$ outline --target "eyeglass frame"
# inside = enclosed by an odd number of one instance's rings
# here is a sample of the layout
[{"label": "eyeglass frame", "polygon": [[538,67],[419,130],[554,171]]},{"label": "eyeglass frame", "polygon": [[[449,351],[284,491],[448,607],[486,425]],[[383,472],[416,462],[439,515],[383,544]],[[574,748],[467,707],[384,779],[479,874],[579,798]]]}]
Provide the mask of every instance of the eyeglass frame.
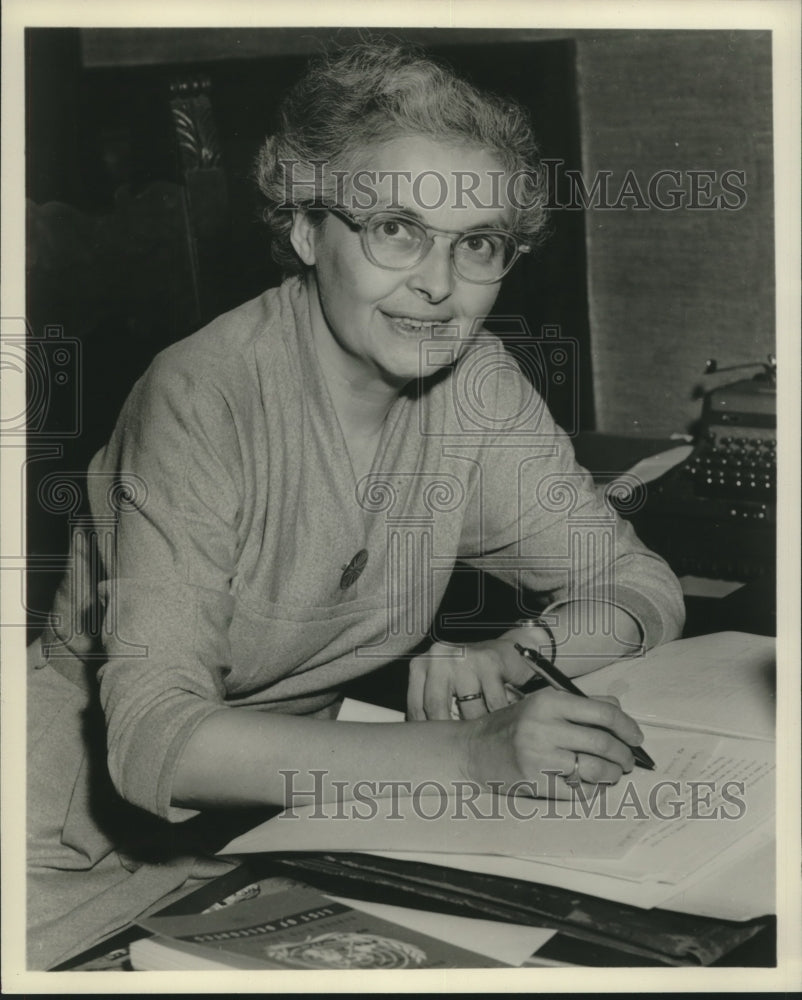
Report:
[{"label": "eyeglass frame", "polygon": [[[374,212],[362,219],[338,206],[325,206],[323,210],[327,211],[359,230],[361,245],[366,258],[376,266],[386,270],[403,271],[415,267],[425,259],[434,244],[433,233],[454,237],[450,245],[450,261],[454,273],[463,280],[473,284],[495,284],[508,274],[522,254],[531,252],[532,246],[521,243],[515,234],[506,230],[490,227],[464,231],[456,231],[428,225],[400,211],[396,212],[385,210]],[[426,241],[422,245],[422,253],[414,263],[397,267],[380,263],[371,252],[368,244],[367,229],[372,221],[383,216],[393,219],[400,219],[411,223],[424,231],[426,235]],[[498,276],[484,280],[469,278],[460,272],[454,259],[454,246],[465,236],[486,234],[501,235],[511,238],[515,243],[514,253],[510,261]]]}]

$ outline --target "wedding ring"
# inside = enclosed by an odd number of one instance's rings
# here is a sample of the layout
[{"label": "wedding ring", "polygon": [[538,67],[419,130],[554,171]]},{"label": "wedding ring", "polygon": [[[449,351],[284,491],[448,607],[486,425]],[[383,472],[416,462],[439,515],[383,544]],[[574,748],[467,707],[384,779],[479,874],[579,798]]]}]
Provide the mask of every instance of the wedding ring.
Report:
[{"label": "wedding ring", "polygon": [[462,696],[456,696],[456,702],[461,703],[481,699],[484,697],[482,692],[478,692]]},{"label": "wedding ring", "polygon": [[581,779],[579,775],[579,762],[578,755],[574,753],[575,760],[573,769],[570,773],[564,776],[565,783],[570,786],[576,786],[581,783]]}]

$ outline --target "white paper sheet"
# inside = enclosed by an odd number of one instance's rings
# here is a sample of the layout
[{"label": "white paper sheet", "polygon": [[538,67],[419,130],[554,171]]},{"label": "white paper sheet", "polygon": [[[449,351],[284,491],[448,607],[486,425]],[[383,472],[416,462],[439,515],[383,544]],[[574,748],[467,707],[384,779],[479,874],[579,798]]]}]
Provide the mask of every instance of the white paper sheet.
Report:
[{"label": "white paper sheet", "polygon": [[[652,482],[688,458],[693,450],[693,444],[681,444],[659,453],[640,460],[628,470],[629,475],[637,476],[645,483]],[[627,483],[626,479],[621,482]]]},{"label": "white paper sheet", "polygon": [[684,596],[703,597],[721,599],[740,589],[744,584],[738,581],[723,580],[696,576],[689,573],[678,578]]},{"label": "white paper sheet", "polygon": [[[624,832],[634,847],[618,859],[566,857],[566,841],[562,841],[562,856],[541,852],[540,859],[486,854],[487,845],[480,846],[478,853],[457,852],[453,843],[444,849],[410,849],[409,841],[396,851],[388,843],[373,853],[543,883],[647,908],[657,905],[727,919],[747,919],[773,911],[773,822],[765,817],[773,815],[773,744],[756,740],[724,739],[713,741],[709,735],[687,731],[676,733],[661,727],[644,726],[645,742],[658,766],[654,773],[637,769],[630,778],[641,800],[658,780],[705,781],[743,780],[747,814],[737,820],[654,820],[640,824],[642,830],[653,827],[643,838]],[[665,665],[691,661],[696,678],[704,661],[702,695],[706,700],[711,692],[755,706],[766,702],[766,691],[772,686],[773,640],[731,632],[718,637],[713,650],[694,641],[695,651],[684,642],[663,647],[662,669],[651,663],[649,673],[638,678],[637,689],[661,690],[669,680],[670,696],[684,680]],[[621,697],[621,680],[631,692],[629,670],[644,668],[645,662],[626,661],[591,676],[600,683],[598,693],[609,691]],[[339,718],[351,721],[401,721],[404,714],[345,699]],[[757,724],[745,726],[767,737],[773,728],[773,709],[757,714]],[[723,805],[720,796],[711,796],[707,812]],[[689,699],[686,692],[683,699],[686,713]],[[728,803],[728,812],[738,811]]]},{"label": "white paper sheet", "polygon": [[[683,778],[720,780],[734,776],[745,781],[745,800],[752,814],[742,820],[694,820],[703,835],[712,823],[717,830],[715,837],[703,836],[704,845],[700,845],[687,823],[670,834],[679,838],[680,848],[689,836],[692,842],[686,871],[662,870],[661,878],[675,878],[674,882],[656,880],[657,868],[636,868],[637,856],[626,856],[623,861],[604,864],[600,859],[569,860],[553,857],[540,860],[496,856],[394,851],[376,851],[379,855],[419,861],[548,884],[646,908],[659,905],[697,914],[739,920],[760,916],[774,910],[773,843],[773,821],[764,817],[772,814],[773,780],[770,776],[774,749],[765,743],[737,740],[716,741],[716,758],[689,760]],[[647,745],[660,766],[653,775],[637,772],[638,785],[664,777],[659,751],[661,728],[644,726]],[[371,706],[355,704],[353,717],[367,721],[373,717]],[[743,643],[738,633],[726,637],[727,645],[737,641],[740,651],[752,645]],[[641,850],[653,854],[660,839],[656,834]],[[766,649],[770,643],[759,640],[758,648]]]},{"label": "white paper sheet", "polygon": [[[646,744],[659,767],[654,773],[637,768],[620,783],[605,790],[603,812],[608,818],[600,819],[601,799],[585,807],[579,802],[500,797],[468,788],[463,798],[427,794],[416,796],[403,795],[293,807],[233,840],[220,853],[239,854],[267,851],[335,851],[414,850],[468,854],[495,854],[531,858],[620,859],[649,827],[648,800],[655,782],[682,779],[701,774],[709,756],[711,738],[703,734],[677,733],[650,729]],[[630,807],[624,804],[634,796],[646,810]]]},{"label": "white paper sheet", "polygon": [[[333,851],[416,850],[475,854],[492,853],[526,857],[563,857],[567,854],[580,857],[615,858],[628,851],[636,822],[627,824],[627,836],[622,835],[622,824],[599,824],[592,818],[562,819],[570,805],[530,799],[507,800],[484,792],[471,800],[471,805],[438,795],[402,796],[372,799],[368,804],[361,802],[304,806],[282,813],[230,842],[220,854],[244,854],[271,851]],[[335,809],[343,817],[334,819]]]},{"label": "white paper sheet", "polygon": [[775,849],[773,823],[769,821],[720,853],[716,858],[675,884],[647,880],[636,881],[525,859],[480,855],[451,855],[408,852],[373,852],[378,855],[404,861],[413,861],[549,885],[647,909],[657,907],[721,919],[746,920],[773,913],[775,909],[774,853]]},{"label": "white paper sheet", "polygon": [[520,965],[555,934],[553,930],[474,918],[456,916],[335,896],[326,897],[361,911],[445,942],[515,966]]},{"label": "white paper sheet", "polygon": [[641,722],[674,728],[770,740],[774,738],[775,692],[774,675],[775,641],[768,637],[735,632],[725,632],[669,643],[650,651],[642,658],[622,660],[578,679],[578,685],[589,695],[613,695],[619,699],[623,710]]},{"label": "white paper sheet", "polygon": [[337,721],[358,722],[401,722],[405,721],[404,713],[396,710],[374,705],[346,697],[344,698],[337,716]]},{"label": "white paper sheet", "polygon": [[679,912],[730,920],[746,920],[774,913],[776,909],[775,842],[773,821],[769,821],[724,852],[717,858],[674,886],[675,893],[660,904],[663,908]]},{"label": "white paper sheet", "polygon": [[[658,766],[653,773],[638,768],[626,779],[634,790],[629,800],[619,789],[608,792],[608,813],[612,815],[620,808],[624,816],[636,813],[635,798],[651,812],[653,792],[658,782],[677,779],[681,784],[679,796],[669,785],[656,797],[657,808],[670,817],[677,807],[681,815],[675,820],[656,817],[633,825],[614,820],[601,820],[596,810],[597,822],[621,826],[618,853],[607,858],[596,852],[583,859],[574,849],[585,837],[573,834],[564,842],[562,857],[546,849],[535,856],[527,850],[520,858],[527,863],[541,858],[546,868],[560,866],[583,873],[577,878],[560,878],[563,887],[581,889],[581,879],[595,878],[596,884],[586,892],[643,906],[658,905],[673,894],[659,885],[689,885],[699,878],[699,873],[744,840],[774,814],[774,744],[758,740],[713,737],[696,732],[675,732],[659,727],[644,725],[645,744]],[[718,635],[720,656],[712,656],[708,643],[702,643],[700,658],[715,666],[705,683],[712,688],[722,663],[734,663],[733,677],[715,688],[725,695],[740,684],[745,685],[749,703],[765,701],[766,665],[773,660],[773,640],[737,633]],[[743,806],[722,801],[721,790],[727,781],[743,782],[743,794],[738,786],[730,787],[730,795],[743,800]],[[653,660],[649,672],[638,680],[643,686],[663,685],[663,675],[656,671]],[[355,702],[351,708],[355,717],[368,721],[374,708]],[[741,893],[733,895],[733,913],[753,910]],[[647,666],[630,661],[601,670],[596,677],[621,670]],[[691,813],[737,815],[743,807],[746,813],[734,819],[692,818]],[[713,782],[717,793],[703,784],[695,794],[689,781]],[[693,649],[685,641],[672,644],[676,652]],[[765,893],[755,902],[761,915]],[[632,809],[622,809],[621,801],[633,801]],[[406,848],[425,850],[421,844],[408,844]],[[638,882],[638,887],[625,888],[626,881]],[[694,793],[698,804],[693,810]]]},{"label": "white paper sheet", "polygon": [[[591,858],[555,859],[552,863],[622,878],[647,879],[676,883],[717,858],[721,852],[735,844],[774,816],[774,745],[765,741],[725,738],[716,742],[715,751],[699,772],[686,775],[680,795],[667,788],[663,804],[657,806],[666,816],[674,812],[669,799],[681,803],[677,819],[663,819],[653,815],[639,830],[627,854],[616,859]],[[725,798],[723,786],[730,781],[743,782],[743,787],[730,787]],[[705,782],[694,791],[688,779]]]}]

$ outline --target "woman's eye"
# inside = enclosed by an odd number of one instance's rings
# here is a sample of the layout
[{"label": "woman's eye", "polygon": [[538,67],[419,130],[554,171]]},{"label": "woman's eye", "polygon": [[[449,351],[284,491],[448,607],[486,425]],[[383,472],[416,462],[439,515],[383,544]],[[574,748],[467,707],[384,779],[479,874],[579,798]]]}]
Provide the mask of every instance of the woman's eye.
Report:
[{"label": "woman's eye", "polygon": [[383,220],[380,226],[380,234],[384,237],[395,237],[410,238],[412,235],[409,228],[400,220],[396,219]]},{"label": "woman's eye", "polygon": [[490,237],[483,235],[469,236],[464,239],[461,244],[462,248],[473,256],[493,257],[498,251],[497,241]]}]

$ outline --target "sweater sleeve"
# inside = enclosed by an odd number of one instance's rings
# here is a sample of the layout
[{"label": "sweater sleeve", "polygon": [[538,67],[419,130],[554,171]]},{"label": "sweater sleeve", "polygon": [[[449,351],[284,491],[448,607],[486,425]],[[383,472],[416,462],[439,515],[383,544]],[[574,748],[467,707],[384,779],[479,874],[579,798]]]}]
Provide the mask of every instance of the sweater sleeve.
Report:
[{"label": "sweater sleeve", "polygon": [[[158,357],[130,395],[111,441],[92,463],[99,481],[108,482],[109,473],[121,482],[132,473],[142,485],[142,495],[119,514],[116,533],[116,552],[105,567],[105,580],[99,585],[99,599],[105,610],[104,625],[106,662],[99,673],[101,702],[106,716],[109,772],[120,794],[130,802],[173,821],[196,814],[170,806],[173,775],[186,741],[200,721],[223,707],[225,677],[230,663],[229,630],[232,614],[231,583],[235,572],[238,545],[237,528],[242,506],[242,467],[235,422],[221,390],[188,365],[176,364],[169,353]],[[103,497],[92,498],[90,493],[93,511],[103,510]]]},{"label": "sweater sleeve", "polygon": [[[474,508],[481,513],[463,532],[461,557],[501,578],[514,587],[535,592],[540,610],[547,611],[585,599],[599,604],[598,628],[604,620],[603,604],[616,605],[631,614],[638,623],[646,649],[680,636],[684,620],[684,604],[680,585],[666,562],[640,542],[631,524],[619,516],[605,488],[595,487],[591,475],[576,462],[569,437],[555,424],[542,400],[522,375],[511,375],[508,366],[499,379],[493,425],[504,429],[480,450],[479,501]],[[531,414],[524,425],[520,414]]]}]

